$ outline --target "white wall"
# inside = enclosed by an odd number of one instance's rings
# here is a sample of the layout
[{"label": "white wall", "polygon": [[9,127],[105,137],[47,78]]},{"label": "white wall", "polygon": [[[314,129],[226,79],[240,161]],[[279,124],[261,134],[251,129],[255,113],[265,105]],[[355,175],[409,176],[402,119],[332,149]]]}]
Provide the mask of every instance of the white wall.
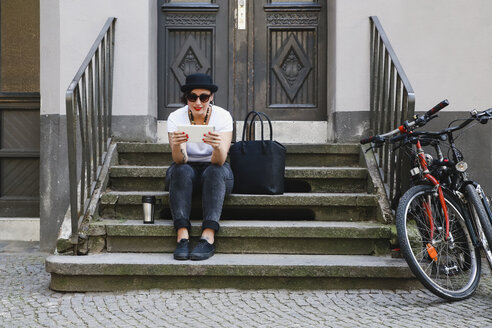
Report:
[{"label": "white wall", "polygon": [[[492,85],[492,18],[492,0],[476,0],[472,2],[461,0],[328,0],[330,10],[336,10],[335,16],[329,13],[330,18],[335,17],[335,68],[330,70],[330,74],[335,74],[335,86],[329,91],[336,94],[329,104],[337,111],[361,111],[369,109],[369,15],[375,15],[379,17],[416,93],[416,110],[425,110],[442,99],[448,98],[452,104],[447,110],[481,109],[492,105],[492,94],[489,90]],[[157,6],[154,0],[41,0],[41,80],[42,114],[65,114],[65,91],[108,16],[117,16],[113,107],[115,115],[157,115],[157,57]]]},{"label": "white wall", "polygon": [[113,115],[157,115],[156,73],[157,69],[156,53],[157,45],[157,6],[154,0],[41,0],[41,76],[42,114],[65,114],[65,94],[66,90],[108,17],[117,17],[115,43]]},{"label": "white wall", "polygon": [[369,110],[369,41],[370,37],[369,16],[373,15],[378,16],[413,87],[416,95],[416,110],[426,110],[444,98],[449,99],[451,104],[446,110],[467,111],[475,108],[482,109],[492,107],[492,21],[492,1],[488,0],[465,1],[461,0],[350,0],[336,0],[336,5],[336,91],[336,111],[356,111]]},{"label": "white wall", "polygon": [[40,83],[41,105],[41,114],[59,114],[61,105],[60,98],[60,35],[59,12],[59,0],[40,0]]}]

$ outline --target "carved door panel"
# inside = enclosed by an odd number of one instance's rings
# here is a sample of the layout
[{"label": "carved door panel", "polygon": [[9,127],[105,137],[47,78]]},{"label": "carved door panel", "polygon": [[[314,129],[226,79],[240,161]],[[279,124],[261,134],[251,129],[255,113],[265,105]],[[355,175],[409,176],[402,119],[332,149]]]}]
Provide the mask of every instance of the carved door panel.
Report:
[{"label": "carved door panel", "polygon": [[249,110],[265,111],[273,120],[326,120],[326,3],[314,1],[287,1],[279,2],[268,0],[222,0],[195,2],[159,0],[159,84],[159,119],[165,120],[170,112],[181,106],[180,99],[180,86],[184,83],[186,75],[197,72],[211,74],[219,88],[216,97],[216,104],[230,110],[236,120],[242,120]]},{"label": "carved door panel", "polygon": [[274,120],[326,120],[327,116],[326,101],[326,78],[327,74],[326,67],[326,1],[306,1],[293,3],[255,0],[253,9],[254,15],[254,92],[254,108],[265,112]]},{"label": "carved door panel", "polygon": [[180,87],[185,81],[187,75],[199,72],[211,75],[219,88],[215,98],[215,104],[228,109],[229,80],[231,74],[229,59],[229,1],[225,0],[213,1],[197,1],[192,3],[183,1],[158,0],[158,7],[159,14],[158,22],[159,26],[158,35],[158,119],[165,120],[171,112],[184,105],[180,102],[181,94]]}]

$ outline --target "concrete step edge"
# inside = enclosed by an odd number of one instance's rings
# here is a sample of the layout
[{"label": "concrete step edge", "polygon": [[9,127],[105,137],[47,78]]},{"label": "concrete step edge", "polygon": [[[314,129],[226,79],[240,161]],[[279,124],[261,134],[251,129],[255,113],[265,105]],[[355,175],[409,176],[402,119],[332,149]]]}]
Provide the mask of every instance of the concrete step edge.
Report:
[{"label": "concrete step edge", "polygon": [[[378,205],[376,195],[361,193],[286,193],[282,195],[248,195],[232,194],[225,199],[224,206],[248,206],[252,205],[261,206],[269,206],[273,207],[278,206],[367,206],[372,207]],[[154,195],[163,204],[168,203],[168,192],[151,192],[145,191],[141,192],[133,191],[110,191],[103,194],[101,198],[101,204],[106,205],[122,204],[129,205],[137,205],[141,204],[142,196]]]},{"label": "concrete step edge", "polygon": [[[327,179],[325,178],[363,179],[367,178],[368,172],[366,168],[350,167],[286,167],[285,178],[306,178]],[[164,178],[166,171],[169,166],[148,166],[126,165],[119,165],[110,167],[110,174],[112,178],[141,178],[149,177]]]},{"label": "concrete step edge", "polygon": [[172,254],[126,253],[103,253],[79,256],[51,255],[46,260],[46,271],[53,274],[73,276],[82,275],[104,275],[125,276],[132,275],[139,276],[143,275],[164,276],[240,276],[275,277],[327,277],[372,278],[411,278],[412,274],[404,260],[387,257],[381,257],[357,255],[295,255],[273,254],[217,254],[206,261],[175,261]]},{"label": "concrete step edge", "polygon": [[[251,220],[222,220],[221,224],[220,237],[250,237],[275,238],[321,238],[344,239],[388,239],[392,238],[392,228],[390,225],[372,222],[315,221],[268,221],[264,220],[260,221]],[[92,236],[108,235],[106,236],[122,236],[163,237],[175,236],[175,231],[171,220],[156,220],[154,224],[145,224],[140,220],[113,220],[109,219],[91,223],[87,235]],[[191,220],[192,225],[191,236],[199,236],[201,232],[201,221]]]},{"label": "concrete step edge", "polygon": [[[332,143],[328,144],[283,144],[287,149],[287,154],[292,153],[319,154],[337,154],[341,153],[348,154],[359,154],[360,145],[353,143]],[[117,149],[119,153],[139,153],[143,152],[148,153],[169,153],[171,150],[169,144],[147,143],[118,142]]]}]

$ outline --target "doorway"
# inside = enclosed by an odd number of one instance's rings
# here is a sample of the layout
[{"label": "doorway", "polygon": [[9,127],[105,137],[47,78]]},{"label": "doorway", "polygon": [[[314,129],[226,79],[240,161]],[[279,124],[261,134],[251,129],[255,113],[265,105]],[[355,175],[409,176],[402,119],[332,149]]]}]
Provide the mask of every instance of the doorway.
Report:
[{"label": "doorway", "polygon": [[266,112],[272,120],[327,121],[327,49],[326,1],[312,1],[230,0],[203,1],[197,2],[159,0],[158,11],[158,120],[166,120],[169,113],[182,106],[180,87],[184,82],[186,75],[198,72],[212,75],[219,88],[215,98],[216,104],[229,110],[236,120],[242,120],[248,111],[253,110]]}]

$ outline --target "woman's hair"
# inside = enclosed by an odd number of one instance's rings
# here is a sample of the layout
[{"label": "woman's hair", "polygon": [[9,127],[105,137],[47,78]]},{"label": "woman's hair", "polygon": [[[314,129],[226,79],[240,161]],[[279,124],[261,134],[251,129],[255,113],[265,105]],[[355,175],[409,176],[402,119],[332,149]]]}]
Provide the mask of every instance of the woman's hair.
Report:
[{"label": "woman's hair", "polygon": [[187,97],[191,92],[192,91],[187,91],[185,92],[184,92],[181,98],[181,102],[186,105],[187,105]]}]

